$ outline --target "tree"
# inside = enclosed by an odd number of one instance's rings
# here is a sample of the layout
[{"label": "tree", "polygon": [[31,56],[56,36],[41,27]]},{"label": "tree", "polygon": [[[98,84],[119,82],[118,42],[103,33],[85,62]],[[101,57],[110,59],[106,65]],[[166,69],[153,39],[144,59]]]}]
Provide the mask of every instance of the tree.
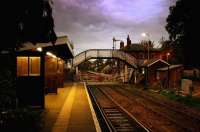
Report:
[{"label": "tree", "polygon": [[99,72],[104,68],[104,63],[103,59],[97,59],[92,63],[94,63],[96,67],[96,71]]},{"label": "tree", "polygon": [[105,62],[105,66],[108,65],[114,65],[116,63],[111,59],[107,59]]},{"label": "tree", "polygon": [[147,49],[149,45],[149,48],[154,48],[154,41],[148,40],[149,41],[145,40],[143,40],[139,43],[142,45]]},{"label": "tree", "polygon": [[6,26],[7,28],[3,32],[4,36],[3,39],[5,39],[6,44],[1,44],[0,51],[5,50],[12,50],[17,48],[21,46],[22,43],[27,42],[31,42],[34,44],[38,42],[50,42],[50,40],[53,44],[56,40],[56,35],[54,31],[54,23],[52,15],[52,1],[48,0],[18,0],[12,7],[9,2],[4,5],[7,5],[7,9],[9,6],[10,10],[9,13],[7,13],[5,18],[3,20],[5,28]]},{"label": "tree", "polygon": [[84,62],[79,65],[79,69],[82,71],[89,71],[93,70],[92,66],[92,62],[91,62],[88,60]]},{"label": "tree", "polygon": [[179,58],[179,62],[183,63],[187,66],[191,66],[198,67],[200,66],[200,61],[195,57],[199,56],[199,47],[197,43],[198,41],[198,31],[199,27],[198,18],[198,12],[200,12],[196,9],[200,9],[196,6],[198,5],[197,1],[193,0],[191,1],[185,0],[179,0],[175,3],[177,4],[169,8],[170,12],[169,16],[167,17],[167,21],[166,30],[168,31],[169,35],[171,41],[173,41],[173,47],[175,51],[179,51],[177,53],[177,55],[182,58]]}]

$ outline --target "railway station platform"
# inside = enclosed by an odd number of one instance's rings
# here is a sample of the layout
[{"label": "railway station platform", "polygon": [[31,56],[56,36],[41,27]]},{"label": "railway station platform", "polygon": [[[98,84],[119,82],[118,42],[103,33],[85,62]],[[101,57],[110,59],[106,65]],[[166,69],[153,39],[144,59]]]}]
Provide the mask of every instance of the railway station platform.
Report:
[{"label": "railway station platform", "polygon": [[65,84],[65,88],[59,88],[58,90],[58,94],[50,94],[45,97],[45,102],[46,112],[44,115],[44,127],[42,131],[43,132],[87,132],[85,131],[94,132],[99,132],[101,131],[94,111],[92,107],[92,105],[84,83],[72,83],[70,84]]}]

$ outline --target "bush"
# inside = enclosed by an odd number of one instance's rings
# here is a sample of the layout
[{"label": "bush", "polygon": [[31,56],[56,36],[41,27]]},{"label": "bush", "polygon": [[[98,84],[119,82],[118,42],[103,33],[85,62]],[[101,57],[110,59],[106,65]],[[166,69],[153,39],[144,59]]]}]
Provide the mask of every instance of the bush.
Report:
[{"label": "bush", "polygon": [[25,109],[20,109],[4,111],[1,111],[0,116],[0,131],[3,132],[10,132],[14,131],[23,132],[36,132],[40,131],[40,130],[42,126],[42,111],[38,110],[34,110],[29,108],[23,108]]}]

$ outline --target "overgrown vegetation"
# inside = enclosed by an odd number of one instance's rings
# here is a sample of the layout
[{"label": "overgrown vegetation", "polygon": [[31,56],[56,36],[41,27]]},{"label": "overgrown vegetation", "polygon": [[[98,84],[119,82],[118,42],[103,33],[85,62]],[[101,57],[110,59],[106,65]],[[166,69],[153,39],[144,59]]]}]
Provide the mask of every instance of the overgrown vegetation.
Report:
[{"label": "overgrown vegetation", "polygon": [[3,132],[10,132],[14,131],[21,132],[36,132],[40,131],[41,128],[43,123],[42,118],[42,110],[36,110],[29,108],[25,108],[21,109],[12,109],[4,111],[1,111],[0,116],[0,131]]},{"label": "overgrown vegetation", "polygon": [[178,95],[174,92],[172,91],[168,92],[170,91],[164,91],[164,90],[160,92],[160,94],[168,98],[168,99],[176,101],[184,104],[191,107],[196,107],[200,108],[200,98],[198,97],[188,96],[184,96]]},{"label": "overgrown vegetation", "polygon": [[5,62],[0,65],[0,132],[10,132],[14,131],[25,132],[38,132],[42,126],[42,110],[39,110],[28,108],[29,107],[19,108],[18,105],[16,93],[15,75],[11,72],[14,67],[12,66],[14,65],[10,55],[1,55],[0,58],[3,62]]}]

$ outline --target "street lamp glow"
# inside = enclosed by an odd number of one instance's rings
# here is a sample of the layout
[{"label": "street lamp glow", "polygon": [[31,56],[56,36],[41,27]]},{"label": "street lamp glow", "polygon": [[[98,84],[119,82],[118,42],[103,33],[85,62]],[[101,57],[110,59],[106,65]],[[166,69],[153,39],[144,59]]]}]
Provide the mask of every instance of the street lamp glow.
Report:
[{"label": "street lamp glow", "polygon": [[167,55],[167,62],[168,62],[170,54],[169,52],[165,55]]},{"label": "street lamp glow", "polygon": [[147,33],[143,32],[142,34],[141,32],[141,36],[145,37],[149,37],[149,33]]},{"label": "street lamp glow", "polygon": [[146,33],[142,33],[141,36],[146,37]]}]

